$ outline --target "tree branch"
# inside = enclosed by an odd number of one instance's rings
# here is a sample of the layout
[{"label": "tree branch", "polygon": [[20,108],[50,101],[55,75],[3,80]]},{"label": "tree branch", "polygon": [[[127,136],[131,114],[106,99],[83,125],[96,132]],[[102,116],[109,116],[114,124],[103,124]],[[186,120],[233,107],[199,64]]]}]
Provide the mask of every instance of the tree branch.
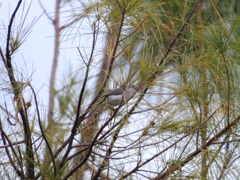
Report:
[{"label": "tree branch", "polygon": [[177,162],[177,164],[174,164],[169,167],[165,172],[160,174],[154,178],[152,179],[155,180],[163,179],[163,180],[168,178],[168,176],[172,174],[176,171],[180,169],[186,164],[190,161],[200,153],[204,150],[208,148],[211,145],[229,130],[232,126],[236,125],[239,120],[240,120],[240,116],[238,116],[238,117],[226,126],[220,131],[215,135],[199,148],[197,149],[193,152],[188,155],[185,159]]}]

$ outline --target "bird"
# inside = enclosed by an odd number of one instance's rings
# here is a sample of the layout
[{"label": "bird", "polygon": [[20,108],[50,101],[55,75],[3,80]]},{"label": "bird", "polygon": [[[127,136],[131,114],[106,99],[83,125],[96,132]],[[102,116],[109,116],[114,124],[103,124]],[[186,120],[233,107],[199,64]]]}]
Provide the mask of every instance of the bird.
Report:
[{"label": "bird", "polygon": [[137,87],[131,84],[126,87],[125,88],[121,87],[114,89],[108,92],[104,95],[104,98],[106,98],[106,101],[107,105],[112,106],[119,106],[124,104],[128,102],[133,96],[136,92]]},{"label": "bird", "polygon": [[98,113],[102,112],[104,106],[102,106],[102,105],[105,100],[106,105],[111,109],[116,106],[120,107],[120,106],[125,104],[133,97],[137,90],[137,87],[134,85],[131,84],[125,87],[126,88],[121,87],[111,90],[105,93],[102,97],[103,98],[101,102],[90,112],[89,116],[85,117],[87,118],[91,117],[93,115],[100,114]]}]

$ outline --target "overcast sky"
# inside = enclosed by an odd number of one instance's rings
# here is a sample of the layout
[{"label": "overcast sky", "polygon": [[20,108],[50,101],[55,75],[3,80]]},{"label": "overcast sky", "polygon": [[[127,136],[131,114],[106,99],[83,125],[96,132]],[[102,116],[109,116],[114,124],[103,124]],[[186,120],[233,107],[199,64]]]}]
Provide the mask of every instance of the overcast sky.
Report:
[{"label": "overcast sky", "polygon": [[[35,25],[33,27],[31,32],[28,36],[26,40],[18,52],[14,56],[13,61],[17,66],[19,71],[25,74],[27,71],[28,75],[25,76],[30,76],[32,73],[32,80],[31,82],[35,88],[39,91],[39,97],[41,97],[43,103],[47,106],[48,96],[48,88],[53,56],[53,48],[54,36],[53,26],[48,18],[43,14],[43,10],[40,6],[37,0],[32,1],[29,0],[25,1],[24,0],[22,5],[17,13],[17,17],[15,21],[15,29],[19,24],[21,15],[23,11],[26,12],[30,4],[30,9],[28,13],[26,22],[25,27],[35,19],[39,18]],[[78,64],[80,63],[77,49],[75,48],[81,46],[78,41],[69,41],[61,43],[60,56],[58,70],[58,82],[62,81],[62,78],[68,75],[70,68],[77,69]],[[5,48],[5,44],[7,28],[10,18],[19,0],[0,0],[0,15],[1,19],[0,38],[0,45]],[[49,14],[53,16],[55,1],[42,0],[42,3]],[[81,44],[86,44],[88,40],[81,39]],[[3,65],[1,63],[1,68]]]}]

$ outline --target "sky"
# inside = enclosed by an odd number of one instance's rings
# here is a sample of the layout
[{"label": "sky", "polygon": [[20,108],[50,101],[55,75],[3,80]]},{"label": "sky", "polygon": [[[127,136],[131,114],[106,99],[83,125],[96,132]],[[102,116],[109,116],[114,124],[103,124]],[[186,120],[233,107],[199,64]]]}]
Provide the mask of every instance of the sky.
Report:
[{"label": "sky", "polygon": [[[54,48],[54,31],[52,23],[43,12],[44,11],[39,4],[38,0],[23,0],[22,5],[17,13],[16,19],[15,20],[14,29],[17,29],[21,21],[22,12],[26,12],[30,6],[28,14],[27,12],[27,17],[25,23],[23,27],[26,27],[30,24],[37,19],[29,34],[22,45],[17,53],[13,57],[13,62],[17,67],[20,74],[25,74],[25,77],[30,77],[31,83],[38,93],[38,97],[39,97],[43,105],[47,105],[48,101],[48,90],[51,70]],[[57,80],[58,84],[61,84],[62,79],[66,78],[70,74],[69,70],[75,71],[79,65],[79,55],[77,49],[77,47],[81,46],[79,42],[69,40],[61,43],[60,51],[60,55],[58,67]],[[7,27],[11,16],[19,0],[0,0],[0,15],[1,19],[0,32],[0,45],[5,49]],[[41,0],[45,10],[51,17],[54,11],[55,1]],[[88,40],[84,38],[81,43],[87,45]],[[3,64],[0,64],[0,67],[3,67]],[[72,5],[76,5],[73,1]],[[66,13],[62,15],[65,17]],[[80,5],[76,0],[75,2]],[[2,93],[0,96],[4,96]]]},{"label": "sky", "polygon": [[[30,34],[27,37],[17,53],[13,57],[12,61],[20,72],[24,72],[24,74],[28,74],[25,76],[31,76],[31,82],[38,92],[41,88],[40,95],[42,98],[44,94],[48,85],[51,64],[51,60],[53,55],[53,28],[50,23],[44,15],[41,16],[43,10],[39,6],[38,1],[27,1],[32,3],[26,19],[25,27],[30,23],[36,18],[40,17],[33,27]],[[0,39],[1,47],[5,47],[6,41],[6,29],[8,25],[11,16],[17,4],[17,0],[2,1],[0,8],[0,16],[5,18],[1,18],[1,35]],[[20,18],[16,18],[15,24],[14,28],[16,29],[20,22]],[[48,3],[47,10],[53,9],[53,3]],[[19,12],[16,15],[16,17],[20,17],[23,10],[22,5]],[[30,3],[25,3],[25,12]],[[44,103],[47,99],[43,99]],[[52,0],[48,2],[53,2]]]}]

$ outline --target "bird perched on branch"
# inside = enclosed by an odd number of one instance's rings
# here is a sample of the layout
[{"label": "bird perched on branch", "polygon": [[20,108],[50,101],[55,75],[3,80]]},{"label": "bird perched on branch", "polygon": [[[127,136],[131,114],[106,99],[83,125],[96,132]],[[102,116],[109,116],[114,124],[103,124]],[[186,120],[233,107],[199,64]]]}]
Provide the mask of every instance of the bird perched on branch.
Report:
[{"label": "bird perched on branch", "polygon": [[122,105],[128,102],[133,96],[136,93],[137,87],[133,85],[129,85],[124,88],[122,87],[114,89],[105,94],[104,96],[106,99],[107,104],[111,106],[117,106]]},{"label": "bird perched on branch", "polygon": [[102,111],[104,107],[103,105],[102,107],[102,103],[105,101],[108,106],[112,107],[116,106],[120,106],[128,102],[134,95],[136,93],[137,87],[133,85],[129,85],[124,88],[125,87],[120,87],[109,91],[105,93],[102,97],[103,98],[101,102],[91,111],[90,115],[85,118],[87,118],[93,116],[91,115],[96,115]]}]

